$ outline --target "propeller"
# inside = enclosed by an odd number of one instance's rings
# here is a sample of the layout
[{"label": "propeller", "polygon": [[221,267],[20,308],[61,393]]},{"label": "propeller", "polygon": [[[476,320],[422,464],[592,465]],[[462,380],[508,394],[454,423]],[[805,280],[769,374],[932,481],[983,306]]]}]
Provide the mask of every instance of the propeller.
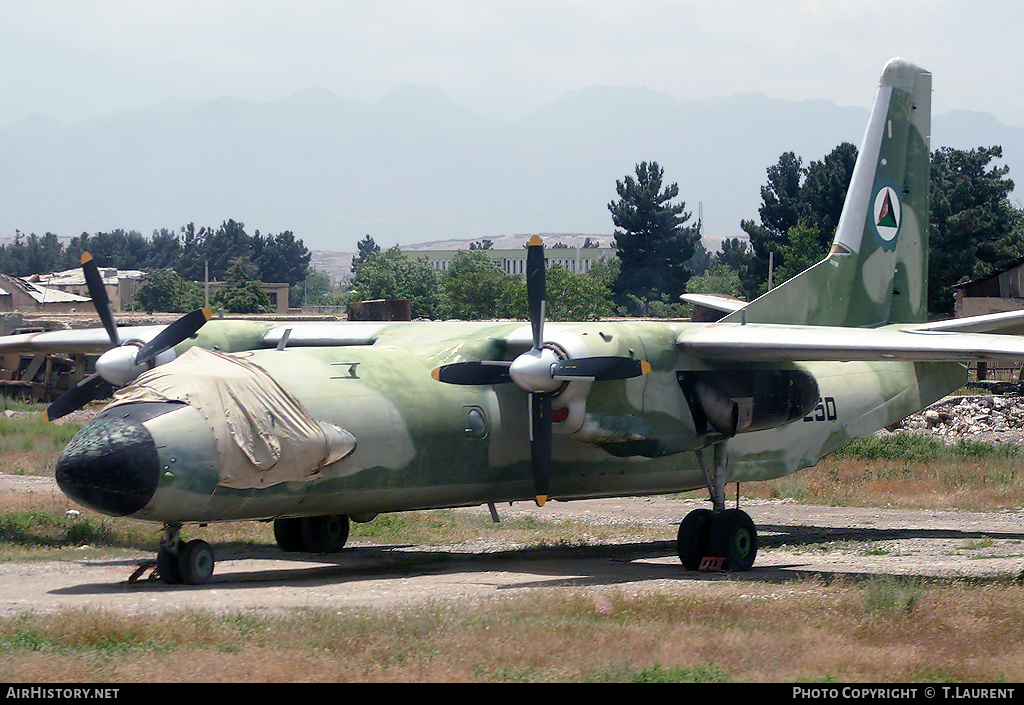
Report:
[{"label": "propeller", "polygon": [[95,365],[96,371],[51,403],[43,414],[43,421],[52,421],[80,408],[91,401],[108,397],[114,388],[124,386],[132,381],[143,372],[159,363],[156,358],[196,333],[212,316],[212,311],[207,308],[195,310],[176,320],[147,342],[132,341],[122,342],[119,336],[111,305],[97,265],[90,253],[84,252],[81,259],[84,277],[92,301],[113,346],[98,358]]},{"label": "propeller", "polygon": [[649,363],[629,357],[601,356],[567,359],[560,356],[553,346],[544,344],[544,325],[546,314],[546,279],[544,247],[540,237],[534,234],[528,244],[526,268],[527,295],[533,347],[510,361],[470,361],[447,364],[433,370],[432,377],[441,382],[465,385],[489,385],[513,382],[529,394],[531,465],[537,504],[542,507],[548,496],[553,439],[552,398],[565,381],[580,380],[602,381],[625,379],[647,374],[651,369]]}]

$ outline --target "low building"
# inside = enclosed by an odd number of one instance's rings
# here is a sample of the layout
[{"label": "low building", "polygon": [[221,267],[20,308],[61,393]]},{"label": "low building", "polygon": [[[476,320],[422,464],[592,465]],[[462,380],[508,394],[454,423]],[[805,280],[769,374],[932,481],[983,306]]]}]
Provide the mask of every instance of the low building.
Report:
[{"label": "low building", "polygon": [[[554,247],[545,249],[547,267],[558,265],[570,273],[585,274],[601,259],[615,257],[615,248]],[[517,249],[486,249],[474,250],[488,256],[498,268],[508,275],[525,275],[527,251],[525,247]],[[453,258],[459,250],[411,250],[404,253],[411,259],[426,259],[427,263],[439,270],[446,271],[450,266]]]},{"label": "low building", "polygon": [[1020,258],[979,278],[956,285],[954,297],[954,313],[957,318],[1020,310],[1024,310],[1024,258]]},{"label": "low building", "polygon": [[20,311],[26,313],[44,312],[49,313],[70,313],[91,311],[91,298],[54,287],[50,287],[25,279],[0,274],[0,312]]},{"label": "low building", "polygon": [[[138,270],[121,270],[111,267],[99,267],[98,269],[113,310],[119,312],[126,310],[131,304],[137,292],[145,282],[145,272]],[[89,298],[89,293],[82,268],[77,268],[49,274],[35,274],[22,279],[32,284]]]}]

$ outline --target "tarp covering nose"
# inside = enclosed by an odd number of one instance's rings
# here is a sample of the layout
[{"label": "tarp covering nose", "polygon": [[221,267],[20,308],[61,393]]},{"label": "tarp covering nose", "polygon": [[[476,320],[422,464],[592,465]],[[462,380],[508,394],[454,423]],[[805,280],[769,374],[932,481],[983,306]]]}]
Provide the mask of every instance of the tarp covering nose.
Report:
[{"label": "tarp covering nose", "polygon": [[[329,459],[336,459],[339,455],[320,423],[263,368],[248,360],[200,348],[194,346],[177,359],[146,372],[131,385],[115,392],[111,406],[129,403],[160,401],[183,402],[197,409],[206,418],[215,439],[220,463],[220,484],[232,488],[264,487],[285,481],[302,481],[312,479]],[[353,448],[356,440],[344,430],[337,429],[349,439]]]}]

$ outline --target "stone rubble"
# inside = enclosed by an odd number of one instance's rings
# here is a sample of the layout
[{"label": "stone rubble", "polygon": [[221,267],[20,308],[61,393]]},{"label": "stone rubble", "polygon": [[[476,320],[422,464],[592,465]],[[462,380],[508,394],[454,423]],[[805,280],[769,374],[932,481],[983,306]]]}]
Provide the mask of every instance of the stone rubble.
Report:
[{"label": "stone rubble", "polygon": [[1002,395],[953,396],[946,398],[917,413],[913,414],[889,429],[888,432],[909,432],[930,436],[947,443],[952,444],[962,439],[966,439],[995,444],[1008,443],[1024,446],[1024,397],[1020,394]]}]

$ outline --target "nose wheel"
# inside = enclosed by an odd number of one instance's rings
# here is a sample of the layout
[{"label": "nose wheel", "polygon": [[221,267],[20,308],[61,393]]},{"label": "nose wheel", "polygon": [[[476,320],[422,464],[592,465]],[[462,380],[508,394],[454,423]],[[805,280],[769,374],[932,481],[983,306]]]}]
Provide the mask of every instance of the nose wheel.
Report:
[{"label": "nose wheel", "polygon": [[758,543],[756,526],[747,513],[737,508],[725,509],[725,473],[727,462],[724,441],[714,446],[715,463],[711,474],[705,473],[708,477],[708,485],[714,509],[698,509],[689,513],[680,524],[677,536],[677,552],[684,567],[688,570],[700,570],[707,560],[714,567],[725,567],[733,571],[746,571],[751,569],[756,558]]},{"label": "nose wheel", "polygon": [[209,582],[212,577],[215,563],[213,549],[207,542],[197,539],[185,543],[180,537],[180,525],[169,525],[164,527],[164,532],[157,555],[156,568],[157,575],[167,584],[204,584]]}]

